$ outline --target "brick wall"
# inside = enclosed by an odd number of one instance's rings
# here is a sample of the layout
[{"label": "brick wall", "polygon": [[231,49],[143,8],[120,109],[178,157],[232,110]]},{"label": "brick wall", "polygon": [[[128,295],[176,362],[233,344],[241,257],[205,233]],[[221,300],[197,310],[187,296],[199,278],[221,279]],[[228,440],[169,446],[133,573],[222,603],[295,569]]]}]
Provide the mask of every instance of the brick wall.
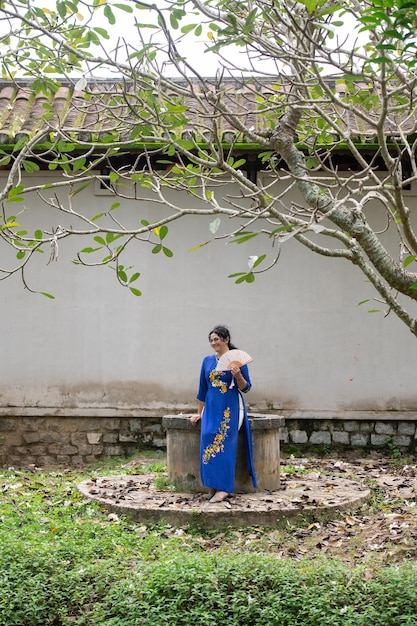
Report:
[{"label": "brick wall", "polygon": [[[105,416],[73,415],[42,415],[42,410],[38,410],[39,415],[0,415],[0,466],[26,467],[33,464],[39,467],[55,465],[80,466],[104,457],[125,456],[133,455],[148,447],[165,448],[166,442],[161,416],[152,415],[138,416],[109,415]],[[376,412],[368,411],[335,413],[327,412],[315,413],[303,412],[282,414],[285,418],[285,426],[281,429],[280,438],[285,450],[285,444],[328,446],[336,445],[351,448],[379,449],[390,445],[407,454],[416,451],[417,431],[417,412]]]},{"label": "brick wall", "polygon": [[50,417],[15,416],[11,417],[0,417],[0,465],[5,466],[25,467],[33,464],[39,467],[55,465],[80,466],[104,457],[123,456],[130,456],[149,446],[160,448],[165,447],[165,436],[160,417]]},{"label": "brick wall", "polygon": [[351,448],[360,448],[375,449],[390,446],[397,448],[404,452],[414,452],[417,444],[417,413],[409,411],[403,412],[352,411],[338,412],[322,411],[324,412],[296,412],[288,413],[285,417],[285,427],[281,429],[280,437],[283,444],[308,444],[326,446],[336,445]]}]

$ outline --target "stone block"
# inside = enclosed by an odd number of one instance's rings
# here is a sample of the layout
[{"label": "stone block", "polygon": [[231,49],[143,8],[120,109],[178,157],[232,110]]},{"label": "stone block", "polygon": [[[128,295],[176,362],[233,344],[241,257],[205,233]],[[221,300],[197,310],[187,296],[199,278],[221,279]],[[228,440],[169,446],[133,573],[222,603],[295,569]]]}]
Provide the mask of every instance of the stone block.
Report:
[{"label": "stone block", "polygon": [[409,436],[402,435],[404,436],[394,436],[392,440],[393,445],[399,447],[406,447],[408,448],[411,444],[412,438]]},{"label": "stone block", "polygon": [[43,467],[52,466],[56,465],[56,457],[54,456],[43,455],[39,457],[37,457],[32,461],[30,461],[25,459],[25,466],[27,467],[31,465],[35,465],[37,467]]},{"label": "stone block", "polygon": [[306,431],[300,430],[293,430],[295,431],[290,431],[290,436],[292,443],[299,444],[307,443],[308,439],[308,436]]},{"label": "stone block", "polygon": [[413,436],[416,432],[416,424],[412,422],[400,422],[398,425],[398,435],[408,435]]},{"label": "stone block", "polygon": [[67,465],[71,463],[71,459],[75,457],[73,457],[68,455],[61,454],[57,454],[55,458],[55,462],[61,465]]},{"label": "stone block", "polygon": [[393,424],[385,422],[376,422],[375,425],[375,433],[378,434],[384,434],[387,436],[391,436],[395,434],[395,428]]},{"label": "stone block", "polygon": [[311,435],[309,441],[312,444],[322,444],[326,445],[331,443],[331,437],[329,432],[327,431],[314,431]]},{"label": "stone block", "polygon": [[59,432],[72,433],[82,429],[78,427],[82,424],[84,420],[77,420],[73,418],[60,418],[58,425],[57,423],[50,424],[49,430],[56,430]]},{"label": "stone block", "polygon": [[345,445],[349,445],[349,433],[345,431],[333,431],[332,438],[333,443]]},{"label": "stone block", "polygon": [[29,431],[39,431],[44,429],[45,420],[40,418],[23,417],[25,418],[19,418],[18,422],[19,426],[22,430]]},{"label": "stone block", "polygon": [[[79,444],[77,447],[77,453],[80,455],[84,455],[91,454],[97,449],[89,444],[85,443],[83,444]],[[64,448],[63,453],[67,453]]]},{"label": "stone block", "polygon": [[54,443],[48,446],[48,453],[55,455],[68,455],[68,456],[76,454],[79,452],[79,447],[68,444]]},{"label": "stone block", "polygon": [[120,433],[119,436],[119,442],[124,443],[124,442],[129,443],[137,443],[138,438],[137,435],[126,433]]},{"label": "stone block", "polygon": [[357,432],[359,429],[359,425],[358,421],[348,420],[344,422],[344,430],[348,432]]},{"label": "stone block", "polygon": [[138,433],[142,432],[143,428],[143,423],[142,419],[138,418],[134,418],[134,419],[129,420],[129,430],[133,433]]},{"label": "stone block", "polygon": [[103,443],[117,443],[118,439],[118,437],[117,433],[105,433],[102,439]]},{"label": "stone block", "polygon": [[46,449],[44,445],[32,445],[34,446],[30,446],[29,453],[30,451],[31,456],[40,457],[40,456],[44,456],[46,453]]},{"label": "stone block", "polygon": [[123,456],[124,454],[124,450],[122,446],[109,446],[105,447],[105,454],[109,456]]},{"label": "stone block", "polygon": [[166,439],[165,437],[162,438],[154,437],[152,444],[154,446],[158,448],[166,448],[167,444]]},{"label": "stone block", "polygon": [[76,433],[71,433],[70,438],[70,443],[75,446],[79,446],[85,444],[87,441],[87,437],[85,433],[75,432]]},{"label": "stone block", "polygon": [[376,446],[382,446],[386,445],[387,441],[387,437],[386,435],[376,434],[371,434],[371,445]]},{"label": "stone block", "polygon": [[281,428],[280,431],[280,441],[285,444],[289,442],[289,432],[287,428]]},{"label": "stone block", "polygon": [[148,423],[143,425],[142,432],[148,433],[151,432],[162,432],[162,426],[159,424],[152,423]]},{"label": "stone block", "polygon": [[24,432],[22,435],[23,441],[26,443],[38,443],[40,440],[40,434],[37,432]]},{"label": "stone block", "polygon": [[62,443],[70,444],[69,437],[70,437],[69,433],[62,433],[48,432],[46,433],[40,433],[40,442],[47,444],[57,443],[64,444]]},{"label": "stone block", "polygon": [[4,436],[4,444],[8,446],[19,446],[23,445],[23,441],[21,432],[11,432]]},{"label": "stone block", "polygon": [[86,436],[87,436],[87,440],[89,444],[94,445],[98,445],[101,441],[102,437],[102,433],[100,432],[88,432]]},{"label": "stone block", "polygon": [[360,432],[365,432],[369,433],[373,432],[375,427],[375,423],[370,421],[368,422],[362,422],[359,424],[360,428]]},{"label": "stone block", "polygon": [[369,435],[365,433],[352,433],[351,436],[351,445],[353,446],[364,447],[368,445],[369,443]]}]

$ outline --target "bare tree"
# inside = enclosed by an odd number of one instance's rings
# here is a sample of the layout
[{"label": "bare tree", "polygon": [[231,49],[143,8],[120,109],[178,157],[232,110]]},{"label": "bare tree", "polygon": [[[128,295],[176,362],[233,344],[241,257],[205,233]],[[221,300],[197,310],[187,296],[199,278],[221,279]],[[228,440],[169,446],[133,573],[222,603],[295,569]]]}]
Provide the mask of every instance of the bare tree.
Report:
[{"label": "bare tree", "polygon": [[[133,285],[139,274],[135,269],[129,273],[122,260],[131,241],[140,241],[169,256],[173,254],[166,244],[170,223],[188,214],[213,215],[208,242],[216,240],[221,218],[237,217],[226,237],[238,243],[265,237],[265,254],[251,259],[249,269],[232,276],[237,282],[250,281],[277,263],[282,246],[290,237],[317,254],[343,259],[355,265],[374,287],[387,315],[392,310],[416,336],[417,262],[416,221],[407,191],[417,183],[416,151],[417,117],[415,112],[416,52],[412,9],[407,3],[359,2],[265,0],[192,0],[162,3],[58,0],[42,10],[29,0],[5,0],[0,11],[1,33],[3,76],[27,93],[41,118],[21,133],[15,146],[1,150],[1,165],[9,171],[0,196],[3,207],[2,242],[16,250],[18,263],[0,269],[2,279],[24,270],[34,253],[49,247],[51,260],[57,256],[60,239],[81,235],[95,242],[79,251],[76,263],[113,266],[121,283],[140,295]],[[19,215],[10,215],[10,201],[25,201],[36,192],[56,214],[56,226],[49,232],[41,228],[32,235],[22,229]],[[166,209],[153,221],[133,227],[117,217],[117,196],[158,204]],[[96,180],[110,189],[116,198],[104,213],[90,217],[77,202],[77,193]],[[186,42],[202,40],[218,66],[214,77],[207,78],[184,51]],[[62,172],[60,179],[50,184],[24,185],[21,172],[33,173],[42,168]],[[121,24],[123,14],[135,23],[135,40],[111,39],[111,29]],[[66,88],[66,111],[60,110],[56,98]],[[194,198],[193,208],[182,207],[183,192]],[[233,181],[238,192],[227,194],[225,181]],[[267,178],[258,176],[260,169],[268,172]],[[378,215],[378,226],[373,226],[373,215]],[[62,188],[69,190],[63,200]]]}]

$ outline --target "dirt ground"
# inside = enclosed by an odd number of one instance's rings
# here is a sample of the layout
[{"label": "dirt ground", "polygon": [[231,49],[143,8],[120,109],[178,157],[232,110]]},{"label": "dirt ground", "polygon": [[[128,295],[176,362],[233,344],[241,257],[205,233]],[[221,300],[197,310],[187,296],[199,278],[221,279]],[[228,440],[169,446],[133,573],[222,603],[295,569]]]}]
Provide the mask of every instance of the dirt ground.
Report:
[{"label": "dirt ground", "polygon": [[[286,457],[282,459],[281,491],[256,494],[235,494],[223,503],[213,505],[208,503],[206,494],[185,494],[162,488],[155,487],[155,475],[147,473],[142,460],[138,459],[124,466],[125,475],[86,481],[81,491],[88,497],[100,500],[112,511],[135,515],[135,509],[139,511],[137,522],[155,521],[154,512],[161,514],[164,522],[164,512],[173,512],[172,525],[182,526],[190,519],[180,514],[192,512],[193,518],[220,520],[223,524],[232,522],[237,543],[241,540],[246,547],[261,541],[267,549],[283,557],[299,558],[324,554],[337,557],[347,562],[368,562],[370,570],[383,563],[388,564],[413,559],[417,556],[417,458],[406,459],[375,454],[366,458],[359,458],[352,454],[341,458],[302,458]],[[223,535],[215,520],[210,528],[218,528],[219,534],[200,539],[214,547],[221,545]],[[276,523],[269,524],[272,514]]]},{"label": "dirt ground", "polygon": [[315,470],[357,480],[368,487],[370,492],[366,502],[351,511],[343,511],[334,519],[293,530],[293,545],[283,547],[283,555],[298,557],[309,551],[335,556],[345,561],[370,563],[370,571],[380,563],[390,564],[416,558],[417,552],[417,459],[410,458],[407,464],[402,458],[392,458],[376,454],[368,458],[356,458],[352,455],[343,459],[286,459],[284,463],[291,463],[305,470]]}]

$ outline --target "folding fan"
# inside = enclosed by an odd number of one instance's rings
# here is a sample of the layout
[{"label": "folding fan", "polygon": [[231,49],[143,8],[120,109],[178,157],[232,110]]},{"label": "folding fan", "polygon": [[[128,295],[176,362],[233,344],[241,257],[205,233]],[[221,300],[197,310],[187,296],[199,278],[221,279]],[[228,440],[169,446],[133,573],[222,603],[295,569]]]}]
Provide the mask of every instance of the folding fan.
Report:
[{"label": "folding fan", "polygon": [[232,349],[223,354],[219,359],[217,364],[216,371],[222,371],[229,370],[234,363],[239,367],[240,367],[253,361],[253,358],[246,352],[242,350],[238,349]]}]

